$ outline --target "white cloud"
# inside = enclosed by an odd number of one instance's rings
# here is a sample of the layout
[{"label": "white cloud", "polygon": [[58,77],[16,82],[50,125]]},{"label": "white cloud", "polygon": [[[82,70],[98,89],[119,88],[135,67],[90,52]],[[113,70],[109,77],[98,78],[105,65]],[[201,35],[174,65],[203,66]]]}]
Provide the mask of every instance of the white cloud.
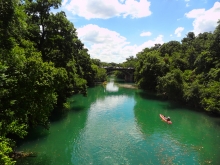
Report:
[{"label": "white cloud", "polygon": [[67,4],[67,0],[64,0],[62,5],[65,8],[69,11],[70,11],[75,15],[77,15],[83,17],[87,19],[97,18],[106,19],[117,16],[121,16],[125,17],[130,16],[133,18],[137,18],[146,17],[152,14],[149,8],[151,3],[147,1],[149,0],[141,0],[137,1],[133,0],[113,0],[109,1],[99,0],[86,0],[82,1],[76,0],[72,0],[68,3]]},{"label": "white cloud", "polygon": [[63,6],[65,6],[68,1],[69,0],[63,0],[62,5]]},{"label": "white cloud", "polygon": [[214,6],[208,10],[202,9],[195,9],[185,14],[186,17],[188,18],[192,18],[194,19],[193,23],[193,27],[194,27],[193,31],[197,36],[200,33],[213,31],[217,25],[217,22],[220,18],[220,2],[215,2]]},{"label": "white cloud", "polygon": [[126,39],[126,38],[122,36],[118,33],[114,31],[110,31],[109,29],[99,27],[99,26],[91,24],[82,27],[77,30],[79,38],[87,45],[90,45],[87,47],[89,50],[89,52],[92,58],[102,59],[101,60],[101,61],[108,62],[120,62],[126,59],[127,57],[135,55],[133,51],[133,48],[130,48],[129,45],[130,44]]},{"label": "white cloud", "polygon": [[112,62],[119,63],[124,62],[127,58],[131,56],[135,56],[138,52],[142,51],[143,49],[147,47],[151,47],[158,43],[163,44],[163,37],[164,36],[160,35],[158,37],[153,40],[149,40],[142,44],[138,46],[139,45],[132,45],[128,42],[126,38],[122,36],[118,33],[105,28],[102,28],[96,25],[90,24],[88,25],[87,25],[77,29],[78,36],[82,41],[88,49],[91,56],[91,58],[95,58],[99,59],[104,62]]},{"label": "white cloud", "polygon": [[141,45],[137,47],[136,51],[137,53],[141,51],[145,48],[148,47],[149,48],[155,46],[155,44],[163,44],[164,43],[163,39],[163,35],[160,35],[153,40],[149,40],[145,42]]},{"label": "white cloud", "polygon": [[185,0],[185,2],[189,2],[191,0]]},{"label": "white cloud", "polygon": [[186,5],[186,7],[189,7],[190,6],[188,2]]},{"label": "white cloud", "polygon": [[150,32],[143,32],[139,35],[143,37],[144,36],[151,36],[153,34]]},{"label": "white cloud", "polygon": [[190,18],[194,18],[201,17],[203,14],[204,16],[205,10],[206,9],[194,9],[192,10],[188,13],[184,14],[186,15],[186,17]]},{"label": "white cloud", "polygon": [[178,27],[175,31],[175,35],[176,33],[177,37],[181,37],[181,34],[184,29],[183,27]]},{"label": "white cloud", "polygon": [[87,42],[90,42],[96,44],[105,44],[114,42],[123,46],[130,43],[126,42],[126,38],[121,36],[120,35],[120,34],[114,31],[110,31],[109,29],[99,27],[99,26],[91,24],[89,24],[81,28],[78,28],[77,32],[78,32],[79,37],[83,40]]}]

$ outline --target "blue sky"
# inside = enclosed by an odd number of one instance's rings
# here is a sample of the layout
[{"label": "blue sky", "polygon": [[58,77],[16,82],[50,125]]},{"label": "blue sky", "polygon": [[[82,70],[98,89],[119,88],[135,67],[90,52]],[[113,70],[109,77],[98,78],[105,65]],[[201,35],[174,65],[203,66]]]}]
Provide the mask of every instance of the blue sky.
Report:
[{"label": "blue sky", "polygon": [[60,9],[66,13],[67,17],[74,25],[77,30],[78,37],[89,51],[91,58],[99,59],[103,62],[110,62],[121,63],[131,56],[136,56],[136,54],[145,48],[154,46],[157,43],[163,44],[172,40],[180,41],[188,32],[192,31],[197,35],[200,33],[213,31],[217,25],[217,22],[220,18],[220,1],[212,0],[63,0],[62,5]]}]

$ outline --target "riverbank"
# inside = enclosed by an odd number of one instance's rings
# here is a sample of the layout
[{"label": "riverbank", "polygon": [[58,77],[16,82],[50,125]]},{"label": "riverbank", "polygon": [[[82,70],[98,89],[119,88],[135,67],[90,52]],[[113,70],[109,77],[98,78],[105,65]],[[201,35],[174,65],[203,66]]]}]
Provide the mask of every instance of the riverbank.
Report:
[{"label": "riverbank", "polygon": [[116,84],[120,87],[121,87],[133,89],[138,89],[138,87],[134,84]]}]

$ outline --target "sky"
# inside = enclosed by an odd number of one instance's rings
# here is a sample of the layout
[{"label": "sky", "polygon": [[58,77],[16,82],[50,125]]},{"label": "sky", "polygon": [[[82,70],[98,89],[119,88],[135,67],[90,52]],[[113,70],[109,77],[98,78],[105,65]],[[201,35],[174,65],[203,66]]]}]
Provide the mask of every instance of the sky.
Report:
[{"label": "sky", "polygon": [[125,60],[131,56],[137,57],[135,55],[146,47],[150,48],[156,44],[162,44],[171,41],[179,41],[186,36],[188,32],[193,32],[197,35],[204,32],[213,32],[217,26],[217,22],[220,18],[220,1],[212,0],[62,0],[62,6],[58,9],[65,12],[68,20],[72,22],[77,30],[77,35],[84,45],[85,48],[87,48],[91,58],[98,59],[104,62],[108,62],[121,63],[127,61]]}]

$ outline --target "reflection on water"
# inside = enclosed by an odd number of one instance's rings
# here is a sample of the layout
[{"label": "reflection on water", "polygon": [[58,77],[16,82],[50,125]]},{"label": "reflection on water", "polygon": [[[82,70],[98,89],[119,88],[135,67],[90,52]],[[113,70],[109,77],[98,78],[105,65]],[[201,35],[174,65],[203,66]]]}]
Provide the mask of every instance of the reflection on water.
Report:
[{"label": "reflection on water", "polygon": [[91,105],[88,112],[88,118],[86,126],[76,140],[72,153],[74,153],[71,158],[72,164],[116,164],[120,161],[123,165],[129,163],[127,159],[128,154],[127,149],[128,145],[132,145],[132,141],[137,141],[132,139],[136,138],[141,137],[136,131],[134,119],[134,115],[132,111],[135,103],[134,99],[127,96],[121,95],[123,96],[107,96],[102,100],[98,100]]},{"label": "reflection on water", "polygon": [[115,85],[113,81],[109,82],[106,86],[106,91],[113,92],[117,92],[119,89],[119,87]]},{"label": "reflection on water", "polygon": [[96,102],[92,103],[89,109],[89,115],[88,115],[89,117],[88,121],[98,115],[102,115],[106,113],[110,113],[106,111],[111,111],[116,110],[125,104],[125,102],[127,102],[129,98],[125,95],[120,95],[122,96],[107,96],[103,99],[97,99]]},{"label": "reflection on water", "polygon": [[[95,164],[99,165],[126,164],[153,164],[157,165],[176,164],[206,164],[210,163],[216,165],[219,163],[220,144],[220,132],[219,119],[213,119],[208,116],[179,107],[172,105],[168,102],[160,101],[153,97],[144,94],[144,92],[138,90],[116,87],[112,81],[106,85],[106,91],[103,91],[102,85],[89,89],[87,98],[80,95],[73,96],[72,111],[62,120],[52,123],[49,133],[45,136],[25,143],[18,150],[36,152],[38,157],[22,159],[19,165],[62,165]],[[171,116],[173,124],[170,125],[160,120],[159,113]]]}]

